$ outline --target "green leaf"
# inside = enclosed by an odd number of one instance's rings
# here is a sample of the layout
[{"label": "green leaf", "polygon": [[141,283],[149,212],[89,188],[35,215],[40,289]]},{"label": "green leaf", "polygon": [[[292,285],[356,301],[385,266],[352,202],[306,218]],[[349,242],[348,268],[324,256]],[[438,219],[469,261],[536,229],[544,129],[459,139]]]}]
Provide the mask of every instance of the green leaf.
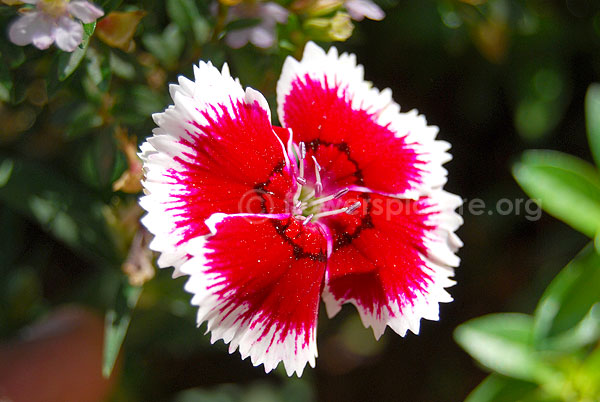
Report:
[{"label": "green leaf", "polygon": [[195,18],[200,17],[200,13],[194,0],[167,0],[166,4],[166,8],[169,18],[179,26],[183,31],[190,29]]},{"label": "green leaf", "polygon": [[511,402],[518,401],[531,395],[539,386],[534,383],[511,378],[494,373],[489,376],[480,383],[468,396],[464,402]]},{"label": "green leaf", "polygon": [[538,140],[550,134],[562,119],[570,102],[570,88],[567,84],[567,74],[562,62],[558,59],[551,58],[546,60],[525,61],[519,70],[515,72],[515,78],[511,80],[515,93],[515,108],[514,121],[516,129],[523,138],[532,141]]},{"label": "green leaf", "polygon": [[204,45],[205,43],[209,41],[211,32],[211,27],[209,23],[205,18],[200,16],[199,18],[194,19],[192,25],[192,29],[196,43],[200,45]]},{"label": "green leaf", "polygon": [[84,24],[84,34],[82,43],[72,52],[63,52],[59,55],[58,64],[58,75],[59,81],[64,81],[76,70],[86,53],[90,37],[95,29],[96,22],[88,24]]},{"label": "green leaf", "polygon": [[13,85],[11,75],[7,65],[4,63],[0,63],[0,102],[7,102],[10,100],[10,96]]},{"label": "green leaf", "polygon": [[596,165],[600,167],[600,84],[594,83],[588,89],[585,100],[585,108],[587,128],[588,140],[591,152],[594,158]]},{"label": "green leaf", "polygon": [[100,2],[99,3],[105,14],[106,15],[107,15],[112,11],[118,8],[123,1],[124,0],[104,0]]},{"label": "green leaf", "polygon": [[90,23],[84,23],[83,26],[84,33],[83,38],[83,40],[85,40],[89,41],[89,39],[93,34],[95,30],[96,26],[96,21],[94,21]]},{"label": "green leaf", "polygon": [[536,346],[545,350],[551,350],[565,352],[574,352],[584,346],[594,343],[600,339],[600,303],[596,303],[584,317],[574,327],[555,336],[545,338],[538,342]]},{"label": "green leaf", "polygon": [[4,187],[7,184],[11,177],[14,166],[14,161],[10,159],[3,159],[1,163],[0,164],[0,188]]},{"label": "green leaf", "polygon": [[94,105],[87,103],[83,103],[75,109],[71,115],[70,113],[68,124],[64,132],[65,138],[73,140],[80,137],[89,132],[93,129],[101,126],[103,122],[102,117],[98,115],[98,110]]},{"label": "green leaf", "polygon": [[97,96],[100,92],[104,93],[109,89],[112,73],[109,60],[109,53],[102,54],[91,48],[88,52],[86,57],[88,61],[86,71],[87,72],[86,79],[89,80],[88,84],[90,96]]},{"label": "green leaf", "polygon": [[21,46],[17,46],[8,41],[0,41],[0,55],[5,66],[11,69],[17,68],[24,63],[26,59],[25,54]]},{"label": "green leaf", "polygon": [[147,120],[149,115],[165,108],[169,101],[165,96],[164,92],[157,92],[152,90],[146,86],[140,85],[128,89],[127,93],[124,93],[120,99],[123,102],[118,103],[115,108],[115,115],[122,121],[128,124],[139,124]]},{"label": "green leaf", "polygon": [[540,353],[534,350],[532,346],[533,317],[527,315],[514,313],[504,313],[484,316],[469,321],[457,327],[453,335],[457,343],[484,366],[501,374],[523,380],[541,383],[552,380],[554,376],[552,369],[546,365]]},{"label": "green leaf", "polygon": [[253,27],[257,25],[261,22],[261,18],[244,18],[242,19],[237,19],[230,22],[225,26],[224,31],[228,32],[229,31],[233,31],[248,28]]},{"label": "green leaf", "polygon": [[128,61],[118,56],[116,52],[111,52],[109,62],[110,68],[115,75],[121,78],[129,80],[133,80],[136,76],[136,71],[134,65]]},{"label": "green leaf", "polygon": [[102,372],[104,377],[108,378],[111,374],[129,326],[131,319],[132,312],[136,305],[141,293],[142,288],[132,286],[124,282],[118,289],[115,307],[107,312],[105,319],[105,330],[103,356]]},{"label": "green leaf", "polygon": [[591,243],[579,253],[577,257],[573,260],[558,274],[545,291],[536,309],[534,332],[536,343],[541,347],[548,347],[549,338],[573,330],[589,314],[593,314],[588,318],[589,322],[581,325],[588,325],[578,329],[591,336],[598,331],[597,312],[590,311],[594,305],[600,303],[600,257]]},{"label": "green leaf", "polygon": [[86,147],[82,149],[82,157],[79,171],[81,179],[91,188],[110,190],[112,184],[120,175],[124,170],[122,153],[118,152],[116,140],[112,134],[114,127],[106,127],[95,131],[96,135],[92,136],[86,143]]},{"label": "green leaf", "polygon": [[167,67],[171,67],[175,66],[177,61],[183,50],[184,44],[184,38],[179,27],[175,24],[170,24],[165,29],[161,35],[155,34],[147,34],[142,37],[142,42],[147,49]]},{"label": "green leaf", "polygon": [[547,212],[588,236],[593,238],[600,229],[600,179],[596,170],[592,165],[578,158],[560,152],[543,150],[532,150],[524,153],[521,162],[516,164],[513,169],[513,175],[523,190]]},{"label": "green leaf", "polygon": [[114,246],[102,212],[104,204],[92,194],[88,192],[78,183],[73,182],[67,178],[47,167],[28,162],[0,156],[0,201],[13,210],[22,214],[35,221],[56,238],[88,258],[105,262],[114,262],[118,260]]},{"label": "green leaf", "polygon": [[598,400],[600,397],[600,345],[598,345],[589,355],[582,365],[578,378],[583,394],[589,396],[588,400]]}]

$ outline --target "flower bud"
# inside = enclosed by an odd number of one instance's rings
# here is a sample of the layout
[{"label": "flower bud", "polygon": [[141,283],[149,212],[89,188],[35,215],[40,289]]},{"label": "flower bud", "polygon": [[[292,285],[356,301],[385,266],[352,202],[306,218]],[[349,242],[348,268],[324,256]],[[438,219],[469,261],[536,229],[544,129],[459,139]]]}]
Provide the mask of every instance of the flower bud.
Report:
[{"label": "flower bud", "polygon": [[311,18],[305,22],[304,27],[309,36],[314,39],[324,41],[345,41],[351,36],[354,27],[348,14],[344,12],[338,12],[331,18]]},{"label": "flower bud", "polygon": [[312,0],[314,1],[304,2],[304,3],[299,11],[311,17],[320,17],[331,13],[339,9],[343,6],[344,2],[343,0]]}]

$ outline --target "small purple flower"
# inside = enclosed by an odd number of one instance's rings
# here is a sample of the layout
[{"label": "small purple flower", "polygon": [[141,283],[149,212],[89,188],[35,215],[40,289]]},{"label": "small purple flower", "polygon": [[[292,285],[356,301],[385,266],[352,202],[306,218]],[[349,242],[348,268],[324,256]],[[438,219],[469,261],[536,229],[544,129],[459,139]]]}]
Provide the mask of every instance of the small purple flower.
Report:
[{"label": "small purple flower", "polygon": [[228,46],[235,48],[241,48],[249,42],[260,48],[269,48],[275,43],[276,37],[275,29],[278,22],[283,23],[287,21],[288,15],[288,11],[278,4],[271,2],[265,3],[256,3],[252,4],[244,3],[238,5],[231,8],[230,13],[232,19],[250,19],[255,18],[261,20],[256,26],[230,31],[226,36],[225,40]]},{"label": "small purple flower", "polygon": [[[46,49],[54,42],[61,49],[67,52],[73,52],[83,40],[83,28],[81,22],[90,23],[104,15],[103,11],[93,4],[84,0],[21,0],[25,3],[35,5],[34,9],[25,12],[10,26],[9,33],[10,41],[20,46],[31,44],[40,49]],[[79,21],[72,19],[76,17]]]},{"label": "small purple flower", "polygon": [[370,0],[345,0],[345,7],[353,20],[360,21],[366,18],[379,21],[386,17],[384,11],[376,4]]}]

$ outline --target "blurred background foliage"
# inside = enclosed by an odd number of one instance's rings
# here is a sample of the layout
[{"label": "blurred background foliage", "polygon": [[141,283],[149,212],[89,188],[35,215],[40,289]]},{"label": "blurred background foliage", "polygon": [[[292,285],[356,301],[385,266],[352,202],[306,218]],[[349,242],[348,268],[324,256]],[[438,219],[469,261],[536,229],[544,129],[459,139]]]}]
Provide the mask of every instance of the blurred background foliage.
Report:
[{"label": "blurred background foliage", "polygon": [[[599,88],[590,84],[600,81],[600,4],[593,0],[377,0],[387,17],[381,21],[352,22],[343,1],[278,0],[288,11],[286,23],[272,23],[277,39],[266,49],[249,44],[237,49],[227,45],[228,34],[258,26],[266,15],[241,12],[239,1],[168,0],[164,2],[105,0],[96,2],[106,13],[97,23],[85,24],[85,40],[73,53],[12,45],[5,36],[0,42],[0,334],[5,340],[62,303],[84,304],[107,316],[105,371],[109,372],[124,339],[112,401],[457,401],[469,397],[471,401],[598,400],[600,377],[599,333],[600,249],[600,179],[592,161],[600,159]],[[282,370],[270,375],[229,353],[222,342],[210,347],[208,336],[195,326],[195,313],[183,288],[184,279],[171,280],[169,270],[155,272],[139,220],[142,212],[137,205],[141,173],[136,147],[155,127],[150,116],[170,104],[167,85],[181,75],[192,76],[192,65],[202,58],[220,66],[226,61],[242,83],[262,91],[274,108],[276,82],[286,55],[300,56],[305,41],[312,39],[356,53],[369,79],[379,88],[390,87],[403,110],[416,108],[440,129],[440,138],[453,144],[447,189],[470,200],[480,197],[487,205],[482,214],[462,210],[466,222],[458,233],[464,242],[451,304],[441,306],[441,322],[423,322],[420,335],[401,338],[389,331],[377,343],[349,306],[332,321],[320,316],[318,368],[306,370],[303,378],[287,378]],[[546,214],[539,216],[524,208],[501,214],[495,207],[501,199],[527,200],[519,185],[550,213],[575,229]],[[4,0],[0,6],[0,24],[4,33],[21,6]],[[562,152],[533,151],[529,148],[544,148]]]}]

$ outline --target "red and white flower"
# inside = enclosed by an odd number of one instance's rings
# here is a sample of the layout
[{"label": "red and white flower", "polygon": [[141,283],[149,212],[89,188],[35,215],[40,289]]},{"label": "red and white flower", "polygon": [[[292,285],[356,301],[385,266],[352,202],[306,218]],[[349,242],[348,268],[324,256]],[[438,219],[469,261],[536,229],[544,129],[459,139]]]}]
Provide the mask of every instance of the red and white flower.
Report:
[{"label": "red and white flower", "polygon": [[331,318],[348,302],[355,305],[364,324],[379,338],[388,326],[403,337],[408,330],[418,334],[420,319],[438,320],[438,303],[452,301],[445,288],[452,285],[453,268],[460,264],[455,252],[462,244],[453,233],[463,221],[455,211],[462,199],[443,190],[447,173],[441,165],[450,159],[448,142],[434,140],[439,129],[430,126],[416,111],[401,113],[389,89],[379,91],[366,82],[354,55],[340,54],[333,47],[326,53],[314,43],[308,43],[301,61],[287,58],[277,88],[278,114],[283,128],[272,126],[269,108],[264,97],[252,88],[244,90],[225,65],[221,71],[203,61],[194,68],[195,81],[182,77],[169,89],[175,104],[153,118],[158,126],[140,149],[145,171],[145,194],[139,202],[148,213],[142,221],[155,237],[149,247],[161,253],[157,263],[161,267],[175,266],[174,276],[190,275],[185,289],[194,295],[191,302],[198,307],[198,325],[206,321],[213,342],[222,339],[255,365],[263,364],[267,373],[283,361],[287,373],[301,375],[306,364],[315,365],[317,313],[321,297]]}]

